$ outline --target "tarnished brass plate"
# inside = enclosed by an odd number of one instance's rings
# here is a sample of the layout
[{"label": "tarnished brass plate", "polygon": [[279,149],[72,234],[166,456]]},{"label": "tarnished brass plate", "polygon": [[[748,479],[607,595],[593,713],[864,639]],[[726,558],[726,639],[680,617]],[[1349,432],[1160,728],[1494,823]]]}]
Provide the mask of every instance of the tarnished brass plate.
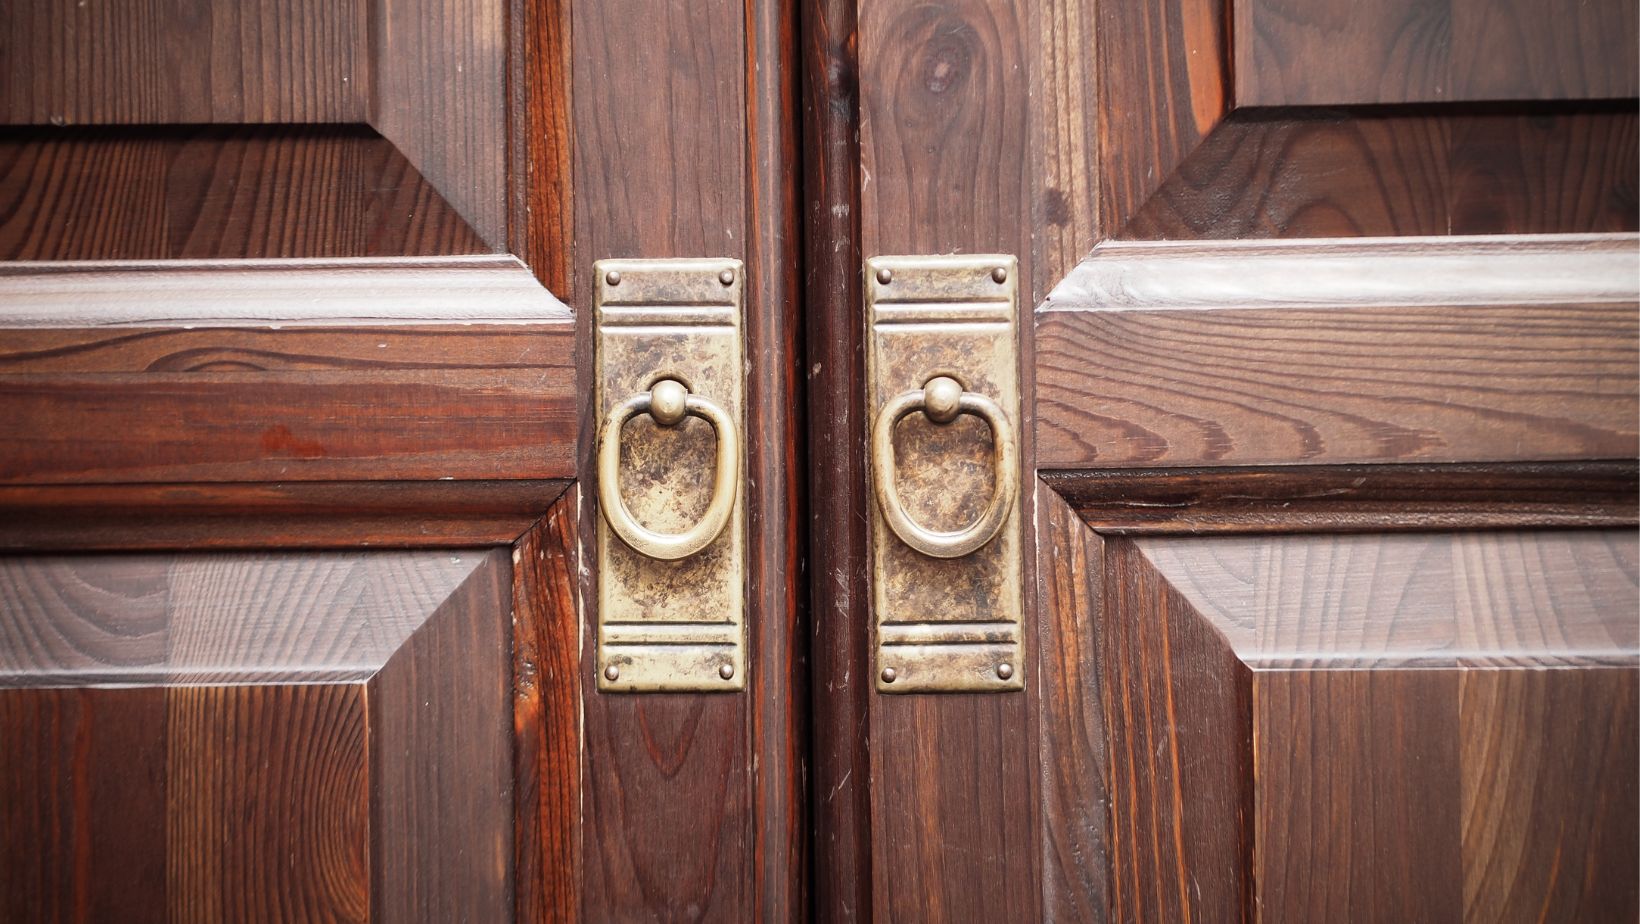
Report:
[{"label": "tarnished brass plate", "polygon": [[[897,487],[892,502],[902,505],[901,530],[918,527],[927,539],[943,534],[961,552],[957,534],[979,522],[997,501],[998,467],[1003,456],[981,414],[964,411],[945,423],[934,423],[910,395],[942,376],[957,380],[964,394],[979,396],[1001,411],[1015,436],[1022,430],[1017,367],[1018,288],[1016,260],[1009,255],[877,256],[866,262],[868,382],[868,420],[874,423],[885,405],[917,406],[893,425],[892,450],[881,462],[873,455],[871,532],[875,614],[876,690],[885,693],[1009,691],[1023,689],[1021,515],[1017,462],[1009,490],[1010,510],[988,542],[955,558],[918,552],[898,536],[885,518],[875,480],[890,471]],[[938,398],[949,383],[937,383],[929,396]]]},{"label": "tarnished brass plate", "polygon": [[[604,692],[737,691],[746,683],[744,606],[745,542],[745,465],[742,451],[734,481],[735,503],[725,526],[706,547],[673,561],[642,554],[613,531],[601,510],[598,519],[598,685]],[[744,433],[743,320],[744,270],[740,261],[729,259],[668,259],[664,260],[607,260],[596,263],[595,317],[597,412],[600,418],[667,378],[683,383],[692,398],[707,399]],[[649,412],[640,412],[619,427],[618,489],[631,519],[648,531],[680,535],[702,521],[713,493],[721,446],[710,420],[688,415],[674,426],[661,426]]]}]

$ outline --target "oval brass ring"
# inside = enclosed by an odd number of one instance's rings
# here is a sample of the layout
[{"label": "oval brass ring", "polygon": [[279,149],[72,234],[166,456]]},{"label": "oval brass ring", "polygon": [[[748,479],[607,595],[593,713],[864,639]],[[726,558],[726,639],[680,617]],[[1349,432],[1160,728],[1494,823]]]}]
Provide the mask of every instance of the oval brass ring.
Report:
[{"label": "oval brass ring", "polygon": [[963,391],[958,400],[955,413],[946,418],[947,422],[958,414],[970,414],[983,420],[991,430],[993,444],[994,492],[986,511],[967,528],[952,532],[932,531],[915,522],[903,508],[895,482],[896,464],[893,442],[894,429],[901,419],[917,410],[927,411],[936,379],[926,389],[905,392],[889,400],[880,411],[873,426],[872,443],[873,484],[877,502],[888,525],[907,546],[935,558],[957,558],[970,554],[990,542],[1000,532],[1011,511],[1018,488],[1018,463],[1013,428],[1002,408],[984,395]]},{"label": "oval brass ring", "polygon": [[738,431],[734,420],[728,412],[711,400],[690,394],[684,397],[683,414],[706,420],[714,429],[717,442],[715,477],[711,499],[704,514],[691,528],[681,533],[661,533],[646,528],[634,519],[621,496],[619,481],[621,431],[627,421],[640,414],[651,412],[654,392],[635,394],[613,407],[604,420],[600,434],[598,457],[598,495],[605,520],[618,537],[636,552],[659,560],[680,560],[701,551],[713,542],[727,526],[736,501],[741,451]]}]

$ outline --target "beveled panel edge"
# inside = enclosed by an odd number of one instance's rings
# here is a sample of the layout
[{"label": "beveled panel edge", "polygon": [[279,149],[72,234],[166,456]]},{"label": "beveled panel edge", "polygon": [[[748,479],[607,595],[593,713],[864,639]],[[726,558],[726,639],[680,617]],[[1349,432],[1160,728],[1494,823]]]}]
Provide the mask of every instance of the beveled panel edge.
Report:
[{"label": "beveled panel edge", "polygon": [[1099,245],[1050,291],[1039,312],[1233,308],[1510,305],[1640,303],[1640,233],[1603,234],[1238,240],[1228,241],[1108,241]]}]

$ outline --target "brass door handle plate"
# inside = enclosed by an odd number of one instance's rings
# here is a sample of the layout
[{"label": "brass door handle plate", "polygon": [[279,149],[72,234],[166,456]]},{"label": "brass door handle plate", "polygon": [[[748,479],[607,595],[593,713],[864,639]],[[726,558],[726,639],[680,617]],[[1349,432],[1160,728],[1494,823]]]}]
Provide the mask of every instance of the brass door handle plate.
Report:
[{"label": "brass door handle plate", "polygon": [[[874,492],[882,517],[900,541],[926,555],[948,559],[967,556],[995,538],[1005,524],[1019,487],[1016,440],[1011,423],[1002,408],[985,396],[966,392],[959,382],[947,376],[935,376],[921,390],[907,391],[889,400],[878,413],[872,432],[871,453]],[[904,507],[897,488],[894,443],[895,426],[907,415],[920,411],[934,424],[948,424],[964,413],[974,415],[986,423],[992,436],[994,482],[992,497],[983,514],[968,527],[954,531],[934,531],[916,522]]]},{"label": "brass door handle plate", "polygon": [[[698,553],[714,541],[726,527],[734,509],[740,470],[740,444],[737,423],[727,411],[709,399],[689,394],[686,386],[674,379],[662,379],[648,392],[633,395],[610,410],[601,428],[598,457],[598,484],[600,507],[609,528],[634,551],[654,559],[674,562]],[[648,413],[660,427],[674,427],[690,415],[708,421],[716,434],[717,446],[712,493],[706,511],[694,525],[680,533],[656,532],[636,522],[620,493],[620,455],[621,433],[626,423],[637,415]]]},{"label": "brass door handle plate", "polygon": [[1023,597],[1018,362],[1018,289],[1016,260],[1005,255],[875,256],[865,263],[868,418],[871,422],[869,478],[874,499],[871,532],[876,688],[880,693],[1001,692],[1023,689],[1026,675],[1022,636]]},{"label": "brass door handle plate", "polygon": [[597,548],[597,687],[605,693],[717,692],[744,690],[748,671],[744,616],[746,543],[744,420],[743,265],[732,259],[599,260],[594,269],[595,411],[601,421],[596,450]]}]

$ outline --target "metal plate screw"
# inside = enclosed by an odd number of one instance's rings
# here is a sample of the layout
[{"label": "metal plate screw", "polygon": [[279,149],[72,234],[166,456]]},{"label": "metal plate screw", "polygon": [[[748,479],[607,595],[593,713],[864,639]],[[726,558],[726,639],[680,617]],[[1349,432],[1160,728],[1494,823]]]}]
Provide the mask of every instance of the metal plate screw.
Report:
[{"label": "metal plate screw", "polygon": [[1014,670],[1011,664],[1005,662],[998,665],[996,669],[996,673],[999,678],[1003,680],[1008,680],[1013,676]]},{"label": "metal plate screw", "polygon": [[612,682],[619,679],[620,673],[619,668],[615,665],[611,664],[605,668],[604,673],[605,679]]},{"label": "metal plate screw", "polygon": [[876,276],[877,281],[881,284],[886,285],[892,281],[893,275],[890,269],[882,268],[877,271]]},{"label": "metal plate screw", "polygon": [[605,280],[608,285],[613,286],[619,285],[622,277],[620,272],[612,270],[606,273]]},{"label": "metal plate screw", "polygon": [[735,279],[735,272],[731,269],[724,269],[719,275],[719,280],[722,285],[727,286],[732,285]]},{"label": "metal plate screw", "polygon": [[735,671],[733,664],[725,663],[719,669],[718,673],[725,681],[733,678]]},{"label": "metal plate screw", "polygon": [[991,273],[991,277],[996,283],[1000,284],[1005,283],[1008,277],[1008,270],[1004,267],[995,267]]},{"label": "metal plate screw", "polygon": [[884,683],[893,683],[897,678],[897,671],[892,667],[886,667],[881,671],[881,676]]}]

